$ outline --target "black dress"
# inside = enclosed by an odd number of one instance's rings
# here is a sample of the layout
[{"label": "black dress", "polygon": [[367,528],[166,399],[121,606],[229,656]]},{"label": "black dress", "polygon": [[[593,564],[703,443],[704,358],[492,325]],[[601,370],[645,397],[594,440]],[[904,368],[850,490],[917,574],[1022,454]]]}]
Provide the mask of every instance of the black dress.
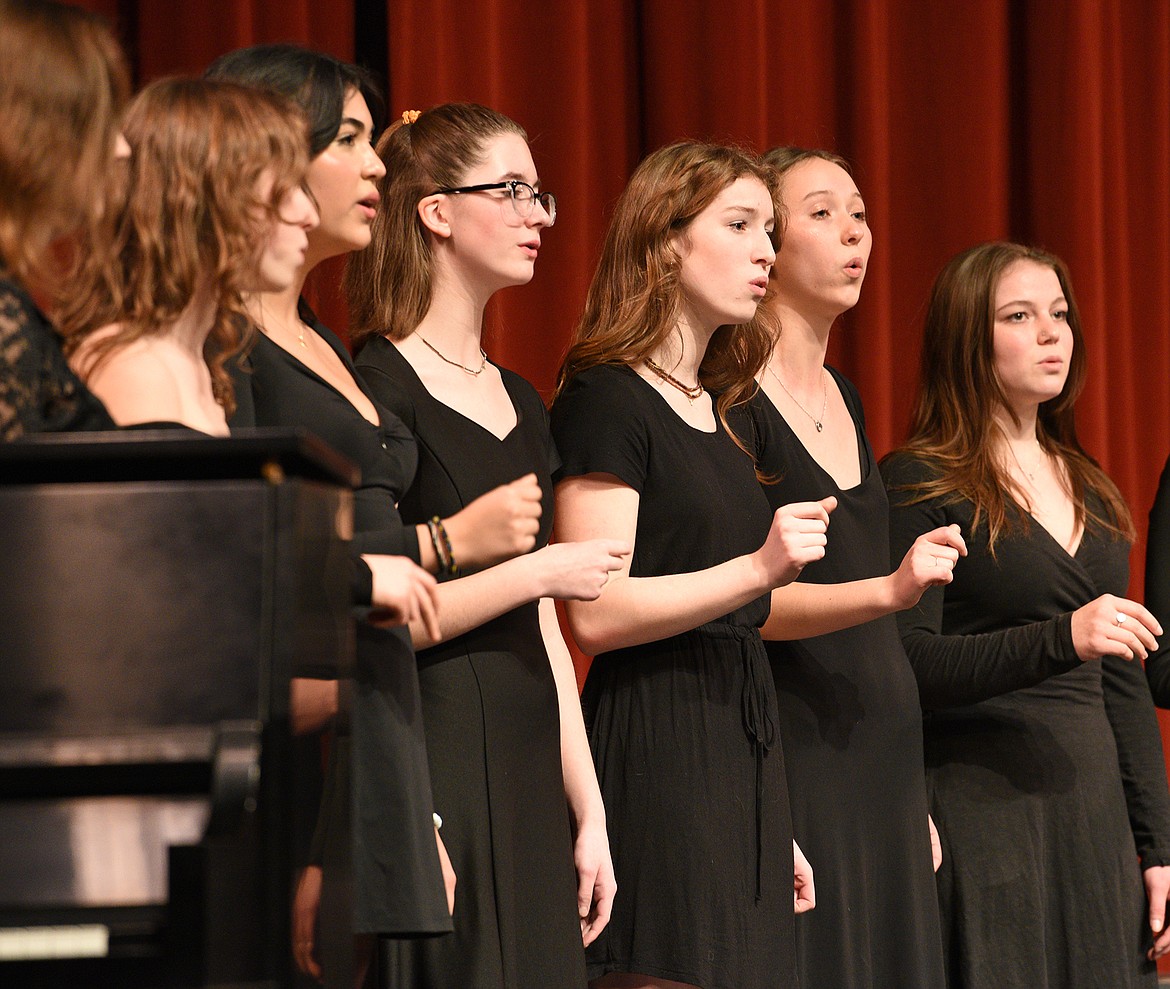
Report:
[{"label": "black dress", "polygon": [[[417,654],[435,807],[444,820],[442,834],[458,880],[452,936],[393,948],[388,962],[400,984],[450,989],[461,987],[580,989],[586,980],[576,897],[576,877],[561,761],[558,694],[539,626],[537,602],[532,602],[451,640]],[[453,514],[489,490],[535,471],[542,489],[544,510],[537,545],[544,546],[551,530],[551,472],[558,465],[543,405],[534,389],[520,377],[501,368],[500,372],[517,414],[516,427],[502,440],[431,396],[404,357],[391,342],[377,336],[358,354],[357,365],[371,392],[404,421],[417,438],[419,468],[399,507],[408,523]]]},{"label": "black dress", "polygon": [[[383,630],[359,621],[350,724],[352,805],[355,930],[397,936],[443,933],[451,929],[433,830],[431,793],[416,669],[408,632],[401,628]],[[362,477],[354,496],[354,551],[418,557],[417,540],[412,527],[404,527],[395,505],[414,473],[418,453],[407,429],[368,394],[378,410],[380,425],[373,425],[335,388],[261,333],[249,357],[251,387],[241,397],[241,411],[261,426],[299,427],[314,433],[360,466]],[[302,312],[351,372],[354,364],[340,341],[307,312]]]},{"label": "black dress", "polygon": [[[985,525],[973,532],[971,502],[907,504],[906,487],[933,476],[930,465],[899,455],[882,465],[891,500],[891,552],[896,559],[920,532],[955,521],[961,525],[970,555],[959,561],[952,584],[927,591],[919,605],[898,617],[927,716],[924,725],[928,793],[945,854],[938,880],[949,987],[999,989],[1118,989],[1156,985],[1155,965],[1144,958],[1151,941],[1138,856],[1146,867],[1167,864],[1170,811],[1161,741],[1142,665],[1112,658],[1081,664],[1073,649],[1070,613],[1104,593],[1125,595],[1129,545],[1090,528],[1072,557],[1036,522],[997,540],[995,559],[988,550]],[[1011,505],[1012,522],[1024,525],[1024,512]]]},{"label": "black dress", "polygon": [[82,383],[70,368],[62,352],[60,338],[47,317],[20,285],[0,272],[0,441],[14,440],[29,433],[86,430],[114,430],[116,426],[103,405]]},{"label": "black dress", "polygon": [[[816,908],[796,919],[797,974],[805,989],[860,987],[936,989],[943,984],[943,966],[923,767],[922,722],[917,687],[892,614],[863,625],[804,640],[765,643],[776,685],[795,836],[815,872]],[[855,423],[861,470],[860,484],[843,491],[819,465],[761,389],[744,409],[747,420],[741,435],[754,447],[758,466],[767,477],[780,479],[763,487],[773,509],[792,502],[835,496],[839,503],[831,518],[826,556],[802,570],[800,581],[822,585],[877,577],[890,572],[887,496],[865,433],[860,398],[852,384],[830,368]]]},{"label": "black dress", "polygon": [[[1161,475],[1154,502],[1150,512],[1145,571],[1145,604],[1166,630],[1170,628],[1170,459]],[[1145,666],[1148,681],[1154,701],[1159,707],[1170,708],[1170,633],[1159,638],[1159,648],[1147,658]]]},{"label": "black dress", "polygon": [[[770,610],[766,595],[728,615],[682,635],[596,656],[589,671],[582,700],[604,801],[618,887],[611,922],[588,952],[591,978],[612,971],[636,972],[713,989],[775,989],[793,984],[792,833],[774,690],[758,628]],[[578,374],[552,407],[553,430],[564,464],[558,478],[608,472],[640,493],[637,535],[629,574],[638,577],[701,571],[760,548],[772,517],[750,461],[718,424],[711,434],[690,427],[630,367],[603,365]]]}]

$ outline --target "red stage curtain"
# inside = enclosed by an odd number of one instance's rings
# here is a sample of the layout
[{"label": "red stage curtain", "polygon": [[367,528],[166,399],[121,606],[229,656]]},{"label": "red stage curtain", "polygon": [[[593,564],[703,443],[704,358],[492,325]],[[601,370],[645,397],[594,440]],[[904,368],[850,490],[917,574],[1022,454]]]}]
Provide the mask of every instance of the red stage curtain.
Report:
[{"label": "red stage curtain", "polygon": [[[504,293],[491,313],[488,342],[493,358],[522,372],[547,394],[583,300],[610,207],[640,155],[664,143],[688,137],[734,141],[762,150],[780,142],[829,147],[853,160],[877,242],[861,305],[837,329],[830,357],[860,388],[879,455],[902,439],[916,383],[921,315],[933,276],[950,255],[980,240],[1011,237],[1043,245],[1069,262],[1085,320],[1092,374],[1079,412],[1082,439],[1118,482],[1142,526],[1170,445],[1170,280],[1166,262],[1170,209],[1170,6],[1158,0],[1004,0],[943,4],[920,0],[563,0],[541,4],[510,0],[388,0],[374,12],[368,0],[92,0],[87,5],[116,19],[142,82],[161,74],[196,71],[226,49],[258,41],[295,40],[348,57],[386,25],[390,112],[461,98],[488,103],[512,115],[527,128],[543,183],[560,197],[560,223],[548,233],[534,284]],[[343,308],[325,297],[323,314],[343,329]],[[1134,555],[1133,595],[1141,596],[1141,543]]]}]

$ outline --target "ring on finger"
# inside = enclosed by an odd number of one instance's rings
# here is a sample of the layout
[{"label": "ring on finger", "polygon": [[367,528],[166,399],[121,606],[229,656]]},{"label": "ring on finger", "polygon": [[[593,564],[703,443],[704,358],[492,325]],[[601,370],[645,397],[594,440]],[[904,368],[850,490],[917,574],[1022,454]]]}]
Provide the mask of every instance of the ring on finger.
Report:
[{"label": "ring on finger", "polygon": [[1117,612],[1115,620],[1115,624],[1119,626],[1123,625],[1127,620],[1128,616],[1124,613],[1120,612]]}]

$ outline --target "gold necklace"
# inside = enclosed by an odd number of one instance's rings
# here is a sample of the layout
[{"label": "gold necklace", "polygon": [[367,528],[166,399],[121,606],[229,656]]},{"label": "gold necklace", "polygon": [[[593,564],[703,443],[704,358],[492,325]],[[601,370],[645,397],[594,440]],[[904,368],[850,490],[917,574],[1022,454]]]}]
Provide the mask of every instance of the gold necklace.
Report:
[{"label": "gold necklace", "polygon": [[487,362],[487,356],[484,350],[480,347],[481,363],[478,368],[470,368],[446,357],[442,353],[419,334],[416,334],[422,343],[426,346],[438,357],[445,362],[462,370],[473,377],[477,377],[485,370]]},{"label": "gold necklace", "polygon": [[777,373],[773,370],[770,361],[764,366],[788,396],[797,406],[813,423],[818,433],[823,432],[823,424],[827,408],[827,382],[823,366],[822,369],[822,382],[823,400],[820,418],[814,417],[799,401],[787,387]]},{"label": "gold necklace", "polygon": [[672,375],[647,356],[645,360],[646,365],[661,379],[683,393],[688,399],[692,403],[704,393],[704,386],[700,383],[693,386],[688,386]]},{"label": "gold necklace", "polygon": [[301,347],[308,350],[305,335],[305,324],[301,319],[297,319],[298,330],[294,331],[291,327],[286,326],[282,323],[278,323],[282,329],[286,329],[291,334],[295,332]]}]

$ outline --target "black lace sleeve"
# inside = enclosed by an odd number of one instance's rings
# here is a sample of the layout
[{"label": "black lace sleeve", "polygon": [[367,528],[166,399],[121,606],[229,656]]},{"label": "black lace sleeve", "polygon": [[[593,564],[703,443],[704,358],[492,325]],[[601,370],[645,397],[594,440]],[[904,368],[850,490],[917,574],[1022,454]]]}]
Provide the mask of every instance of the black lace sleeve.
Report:
[{"label": "black lace sleeve", "polygon": [[22,288],[10,279],[0,276],[0,440],[9,441],[30,433],[64,431],[114,429],[115,425],[103,405],[81,382],[69,367],[62,352],[59,339],[50,321]]}]

